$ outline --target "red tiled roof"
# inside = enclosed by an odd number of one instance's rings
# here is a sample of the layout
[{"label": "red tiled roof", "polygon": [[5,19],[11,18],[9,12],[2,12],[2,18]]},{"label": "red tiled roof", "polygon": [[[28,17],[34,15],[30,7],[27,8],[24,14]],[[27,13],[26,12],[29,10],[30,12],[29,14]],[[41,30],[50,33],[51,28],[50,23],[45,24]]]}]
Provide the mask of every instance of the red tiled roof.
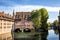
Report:
[{"label": "red tiled roof", "polygon": [[14,17],[8,14],[3,13],[5,12],[0,12],[0,16],[9,17],[7,18],[11,18]]}]

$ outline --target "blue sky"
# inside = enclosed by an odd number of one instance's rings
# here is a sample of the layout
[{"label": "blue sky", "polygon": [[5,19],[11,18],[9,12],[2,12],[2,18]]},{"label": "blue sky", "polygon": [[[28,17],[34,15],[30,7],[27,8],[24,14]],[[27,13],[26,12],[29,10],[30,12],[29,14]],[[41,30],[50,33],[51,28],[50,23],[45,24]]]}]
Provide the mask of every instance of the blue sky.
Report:
[{"label": "blue sky", "polygon": [[19,11],[30,11],[42,8],[44,8],[42,7],[46,8],[49,14],[49,20],[48,21],[52,22],[57,19],[58,19],[59,12],[60,8],[60,0],[0,0],[0,11],[5,11],[3,12],[12,14],[13,9],[16,11],[14,12]]},{"label": "blue sky", "polygon": [[60,0],[0,0],[0,5],[5,6],[13,6],[14,4],[17,5],[37,5],[50,6],[60,6]]}]

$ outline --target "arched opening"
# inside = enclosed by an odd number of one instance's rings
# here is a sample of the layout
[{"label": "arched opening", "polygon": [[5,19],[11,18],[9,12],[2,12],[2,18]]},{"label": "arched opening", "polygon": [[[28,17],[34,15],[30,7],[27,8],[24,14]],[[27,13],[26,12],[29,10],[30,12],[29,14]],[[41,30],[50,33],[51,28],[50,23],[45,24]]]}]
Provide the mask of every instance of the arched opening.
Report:
[{"label": "arched opening", "polygon": [[28,28],[26,28],[22,31],[26,32],[30,32],[32,31]]},{"label": "arched opening", "polygon": [[13,31],[15,32],[21,32],[20,28],[18,28]]}]

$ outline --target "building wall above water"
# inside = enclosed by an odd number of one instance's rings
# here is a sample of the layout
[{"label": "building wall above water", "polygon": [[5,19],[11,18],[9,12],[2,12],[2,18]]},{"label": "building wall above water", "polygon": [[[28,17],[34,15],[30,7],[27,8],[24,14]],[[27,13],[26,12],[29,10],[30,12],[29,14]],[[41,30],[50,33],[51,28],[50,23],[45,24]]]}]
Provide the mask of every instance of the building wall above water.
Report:
[{"label": "building wall above water", "polygon": [[15,29],[19,28],[21,29],[30,28],[28,29],[33,29],[33,24],[31,20],[31,12],[16,12],[15,19]]}]

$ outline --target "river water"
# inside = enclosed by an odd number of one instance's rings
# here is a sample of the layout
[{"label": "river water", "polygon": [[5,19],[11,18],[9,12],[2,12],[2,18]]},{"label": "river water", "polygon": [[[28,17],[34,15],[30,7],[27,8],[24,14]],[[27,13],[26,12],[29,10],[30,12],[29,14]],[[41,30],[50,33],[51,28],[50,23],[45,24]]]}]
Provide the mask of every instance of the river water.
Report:
[{"label": "river water", "polygon": [[[48,36],[46,33],[41,33],[41,35],[39,39],[32,39],[35,40],[59,40],[59,35],[57,34],[55,34],[54,30],[49,30],[48,32]],[[13,40],[12,37],[11,33],[8,33],[0,35],[0,40]],[[44,37],[44,34],[46,39],[44,39],[43,35]],[[32,40],[30,39],[26,38],[29,40]],[[22,39],[18,39],[21,40],[22,40]],[[43,38],[42,39],[42,37],[43,37]],[[16,39],[15,38],[15,40],[16,40]],[[23,39],[23,40],[24,40],[25,39]]]},{"label": "river water", "polygon": [[5,34],[1,34],[0,36],[0,40],[12,40],[12,36],[11,33],[7,33]]},{"label": "river water", "polygon": [[59,35],[57,34],[55,34],[54,30],[49,30],[49,33],[47,39],[50,40],[59,40]]}]

